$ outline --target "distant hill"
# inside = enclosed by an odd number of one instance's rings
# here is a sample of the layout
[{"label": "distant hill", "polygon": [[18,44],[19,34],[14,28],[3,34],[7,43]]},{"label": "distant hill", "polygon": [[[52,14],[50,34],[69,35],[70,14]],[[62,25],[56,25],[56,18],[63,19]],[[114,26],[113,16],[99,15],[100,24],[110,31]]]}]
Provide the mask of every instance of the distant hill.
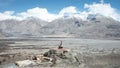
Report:
[{"label": "distant hill", "polygon": [[13,20],[6,20],[0,21],[0,28],[5,36],[9,37],[13,36],[12,37],[16,36],[14,37],[21,36],[28,36],[39,35],[39,32],[42,26],[44,26],[47,22],[44,21],[36,18],[30,17],[32,18],[28,18],[24,20],[20,21],[12,19]]},{"label": "distant hill", "polygon": [[73,16],[63,17],[56,19],[51,22],[47,22],[39,19],[37,18],[32,17],[26,18],[27,19],[21,21],[15,20],[11,19],[13,20],[6,20],[0,21],[0,31],[1,29],[0,33],[2,32],[3,35],[7,37],[34,37],[32,36],[37,37],[71,37],[84,38],[88,38],[105,39],[115,39],[120,38],[120,22],[117,21],[109,17],[105,17],[101,15],[97,14],[95,15],[92,14],[88,15],[88,16],[86,20],[82,20],[81,18],[77,16]]}]

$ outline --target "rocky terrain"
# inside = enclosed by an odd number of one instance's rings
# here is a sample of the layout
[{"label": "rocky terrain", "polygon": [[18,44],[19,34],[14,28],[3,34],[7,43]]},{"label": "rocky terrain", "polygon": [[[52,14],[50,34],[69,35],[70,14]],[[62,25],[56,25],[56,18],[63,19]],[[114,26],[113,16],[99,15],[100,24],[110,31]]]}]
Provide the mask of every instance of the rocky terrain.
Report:
[{"label": "rocky terrain", "polygon": [[21,21],[12,19],[0,21],[0,34],[1,32],[0,36],[11,37],[69,37],[86,38],[103,39],[120,39],[120,22],[117,21],[109,17],[106,17],[99,14],[89,14],[86,20],[82,20],[79,16],[71,16],[61,17],[50,22],[48,22],[41,20],[37,18],[31,17],[25,19]]},{"label": "rocky terrain", "polygon": [[[42,38],[40,39],[17,39],[19,40],[13,39],[1,39],[0,42],[0,68],[10,68],[8,67],[15,68],[40,68],[38,67],[49,68],[49,67],[52,68],[120,68],[120,45],[119,47],[120,41],[116,40],[101,40],[85,39],[65,38]],[[32,56],[44,54],[45,52],[49,51],[49,49],[56,47],[60,44],[60,43],[59,39],[60,40],[63,42],[62,45],[65,48],[70,49],[70,54],[67,54],[67,59],[56,58],[56,60],[57,60],[55,65],[51,67],[51,66],[51,64],[47,62],[45,63],[41,63],[38,65],[32,65],[23,67],[19,67],[15,65],[15,62],[18,61],[22,61],[27,59],[28,57],[29,56],[34,55]],[[73,58],[71,57],[77,57],[77,60]]]}]

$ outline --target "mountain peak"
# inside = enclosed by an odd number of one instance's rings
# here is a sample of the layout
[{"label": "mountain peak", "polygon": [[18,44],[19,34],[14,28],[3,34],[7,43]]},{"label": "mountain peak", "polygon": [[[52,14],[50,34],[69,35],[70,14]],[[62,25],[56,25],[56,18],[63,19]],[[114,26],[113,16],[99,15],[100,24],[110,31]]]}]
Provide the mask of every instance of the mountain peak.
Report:
[{"label": "mountain peak", "polygon": [[119,25],[120,27],[120,22],[116,21],[115,20],[110,18],[111,17],[106,17],[99,14],[89,14],[87,18],[88,19],[84,21],[79,15],[73,15],[66,17],[60,17],[56,19],[51,22],[47,22],[42,20],[38,18],[33,17],[29,17],[21,21],[13,20],[8,20],[0,21],[0,31],[1,29],[0,33],[3,35],[12,37],[11,36],[17,37],[20,36],[20,37],[25,36],[25,37],[32,36],[36,37],[41,36],[39,37],[47,36],[45,37],[50,36],[52,37],[53,36],[57,37],[59,34],[59,37],[66,36],[66,34],[69,36],[75,37],[86,38],[119,38],[120,34],[120,30]]}]

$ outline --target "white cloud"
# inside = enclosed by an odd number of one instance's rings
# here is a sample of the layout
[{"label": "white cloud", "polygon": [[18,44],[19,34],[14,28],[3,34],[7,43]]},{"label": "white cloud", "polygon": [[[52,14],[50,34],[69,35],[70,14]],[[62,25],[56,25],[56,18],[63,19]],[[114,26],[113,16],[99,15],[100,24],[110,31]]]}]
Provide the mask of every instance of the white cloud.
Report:
[{"label": "white cloud", "polygon": [[30,9],[29,9],[25,12],[17,13],[17,15],[13,15],[14,13],[14,11],[6,11],[2,13],[0,13],[0,20],[11,19],[15,19],[22,20],[28,17],[36,17],[46,21],[51,21],[59,17],[58,15],[49,13],[46,8],[42,8],[37,7]]},{"label": "white cloud", "polygon": [[113,19],[118,20],[120,21],[120,14],[118,14],[115,8],[112,8],[110,4],[98,3],[99,4],[94,3],[91,5],[85,4],[84,8],[88,8],[88,13],[93,14],[101,14],[108,17],[112,17]]},{"label": "white cloud", "polygon": [[67,14],[71,14],[78,13],[77,9],[75,8],[77,7],[71,6],[67,7],[66,7],[62,9],[59,13],[61,15]]},{"label": "white cloud", "polygon": [[12,17],[12,13],[13,15],[14,11],[4,11],[6,12],[0,13],[0,20],[11,19]]},{"label": "white cloud", "polygon": [[33,16],[34,17],[36,17],[46,21],[51,21],[55,19],[56,17],[57,19],[57,15],[56,14],[52,14],[48,12],[46,8],[42,8],[36,7],[37,8],[28,9],[26,12],[18,13],[18,16],[21,17],[25,18]]},{"label": "white cloud", "polygon": [[22,20],[23,18],[16,16],[12,15],[14,14],[14,11],[6,11],[2,13],[0,13],[0,20],[13,19]]},{"label": "white cloud", "polygon": [[66,7],[62,9],[59,13],[59,17],[64,16],[70,16],[79,17],[83,20],[86,20],[87,12],[86,11],[82,12],[78,10],[77,9],[75,6],[68,6],[70,7]]},{"label": "white cloud", "polygon": [[9,15],[15,14],[14,13],[14,11],[6,11],[2,14]]},{"label": "white cloud", "polygon": [[74,6],[64,7],[58,14],[54,14],[47,12],[49,11],[45,8],[36,7],[31,9],[28,9],[27,11],[19,13],[15,13],[18,15],[14,15],[15,12],[13,11],[6,11],[2,13],[0,13],[0,20],[11,19],[15,19],[22,20],[28,17],[29,17],[33,16],[31,17],[36,17],[46,21],[51,21],[62,16],[66,14],[78,16],[82,18],[84,21],[85,19],[86,18],[88,14],[101,14],[108,17],[111,17],[116,20],[120,21],[120,14],[116,12],[116,9],[112,7],[111,6],[110,4],[106,4],[103,2],[101,3],[86,4],[85,3],[84,8],[87,8],[87,10],[80,12],[82,11],[76,10],[78,9]]}]

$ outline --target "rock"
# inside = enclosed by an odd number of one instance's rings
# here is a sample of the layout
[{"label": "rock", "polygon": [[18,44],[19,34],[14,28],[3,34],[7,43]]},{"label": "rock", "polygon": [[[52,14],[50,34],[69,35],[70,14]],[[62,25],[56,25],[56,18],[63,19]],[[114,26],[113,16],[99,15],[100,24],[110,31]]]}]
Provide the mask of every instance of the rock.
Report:
[{"label": "rock", "polygon": [[34,61],[30,60],[24,60],[22,61],[16,61],[15,64],[16,65],[20,67],[23,67],[31,65],[35,65],[36,63]]}]

